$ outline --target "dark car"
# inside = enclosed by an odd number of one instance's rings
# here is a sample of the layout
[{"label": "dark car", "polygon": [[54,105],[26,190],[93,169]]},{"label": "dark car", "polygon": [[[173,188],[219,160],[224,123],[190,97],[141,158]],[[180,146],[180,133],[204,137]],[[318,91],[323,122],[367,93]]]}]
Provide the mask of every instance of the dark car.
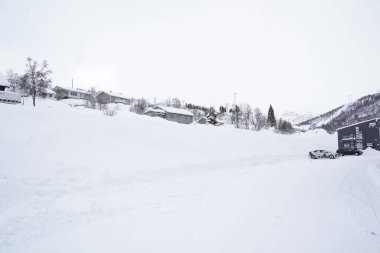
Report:
[{"label": "dark car", "polygon": [[363,154],[363,152],[362,151],[351,148],[341,148],[343,149],[339,149],[335,152],[342,156],[347,155],[353,155],[358,156]]}]

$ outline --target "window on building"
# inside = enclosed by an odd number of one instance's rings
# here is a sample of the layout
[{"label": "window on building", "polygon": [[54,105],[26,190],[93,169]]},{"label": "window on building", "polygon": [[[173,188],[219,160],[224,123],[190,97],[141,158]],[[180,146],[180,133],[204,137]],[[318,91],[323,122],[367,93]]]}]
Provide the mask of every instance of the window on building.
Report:
[{"label": "window on building", "polygon": [[73,96],[77,96],[78,95],[77,92],[70,91],[70,94]]}]

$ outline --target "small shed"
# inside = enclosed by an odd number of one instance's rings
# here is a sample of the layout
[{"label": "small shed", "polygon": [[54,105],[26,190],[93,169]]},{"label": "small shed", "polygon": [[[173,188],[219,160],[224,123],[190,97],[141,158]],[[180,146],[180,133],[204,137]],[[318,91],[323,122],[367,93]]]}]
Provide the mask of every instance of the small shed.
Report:
[{"label": "small shed", "polygon": [[6,83],[0,83],[0,91],[6,91],[9,87],[10,86]]},{"label": "small shed", "polygon": [[165,111],[160,109],[156,109],[151,108],[147,109],[144,113],[146,115],[153,117],[164,117],[165,113]]},{"label": "small shed", "polygon": [[194,119],[194,115],[190,111],[183,109],[171,107],[161,106],[154,106],[152,109],[158,112],[160,112],[160,115],[156,115],[162,117],[166,119],[167,120],[177,122],[183,124],[190,124],[192,123]]}]

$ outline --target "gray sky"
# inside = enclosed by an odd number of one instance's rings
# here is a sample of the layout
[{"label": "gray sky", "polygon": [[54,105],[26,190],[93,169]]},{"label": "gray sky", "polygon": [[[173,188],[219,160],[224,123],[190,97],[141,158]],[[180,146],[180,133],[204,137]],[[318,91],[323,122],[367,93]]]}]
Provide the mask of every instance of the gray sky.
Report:
[{"label": "gray sky", "polygon": [[37,60],[47,59],[54,73],[52,77],[55,85],[70,86],[73,77],[76,87],[88,88],[92,86],[137,97],[164,99],[168,97],[177,97],[185,101],[207,105],[216,105],[233,102],[233,93],[238,92],[238,102],[247,102],[266,111],[271,102],[278,111],[287,110],[321,112],[347,102],[349,94],[356,98],[380,90],[380,0],[324,0],[314,1],[296,0],[282,1],[278,0],[254,1],[216,1],[198,0],[186,1],[172,0],[100,1],[96,0],[36,1],[0,0],[0,72],[6,73],[8,69],[23,72],[25,57],[29,56]]}]

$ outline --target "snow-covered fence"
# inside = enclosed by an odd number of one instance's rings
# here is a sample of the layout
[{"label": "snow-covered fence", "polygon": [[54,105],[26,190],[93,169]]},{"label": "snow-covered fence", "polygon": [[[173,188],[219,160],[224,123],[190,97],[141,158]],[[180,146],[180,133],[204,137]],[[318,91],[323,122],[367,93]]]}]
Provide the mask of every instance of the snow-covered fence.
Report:
[{"label": "snow-covered fence", "polygon": [[5,103],[21,103],[21,95],[19,93],[4,91],[0,91],[0,102]]}]

